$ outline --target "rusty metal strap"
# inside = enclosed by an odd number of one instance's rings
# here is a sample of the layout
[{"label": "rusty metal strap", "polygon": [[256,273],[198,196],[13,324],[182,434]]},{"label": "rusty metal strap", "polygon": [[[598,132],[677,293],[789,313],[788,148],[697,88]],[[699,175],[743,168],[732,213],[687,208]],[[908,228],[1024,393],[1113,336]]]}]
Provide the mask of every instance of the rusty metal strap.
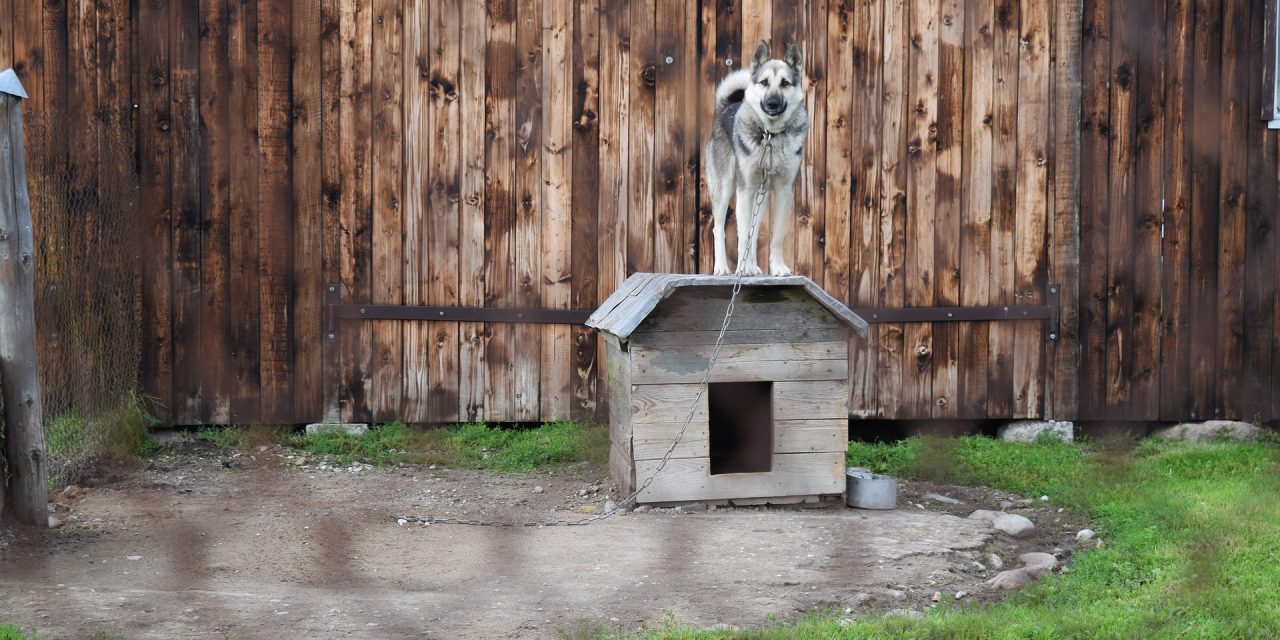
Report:
[{"label": "rusty metal strap", "polygon": [[1047,329],[1045,337],[1049,340],[1057,340],[1059,328],[1060,289],[1057,284],[1048,285],[1045,298],[1046,303],[1037,305],[1006,305],[955,307],[864,308],[850,309],[871,324],[886,323],[1007,321],[1036,320],[1046,321]]},{"label": "rusty metal strap", "polygon": [[583,324],[594,310],[523,308],[487,308],[423,305],[402,305],[343,303],[340,299],[340,286],[330,283],[325,290],[325,332],[333,335],[337,330],[337,321],[341,319],[384,320],[426,320],[480,322],[559,324]]}]

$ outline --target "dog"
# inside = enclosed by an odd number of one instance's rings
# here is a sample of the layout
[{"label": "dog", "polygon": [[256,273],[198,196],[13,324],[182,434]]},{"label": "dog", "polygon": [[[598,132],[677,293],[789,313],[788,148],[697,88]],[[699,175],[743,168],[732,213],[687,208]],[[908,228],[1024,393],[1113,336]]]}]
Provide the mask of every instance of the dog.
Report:
[{"label": "dog", "polygon": [[730,197],[736,195],[736,224],[738,237],[736,274],[746,276],[761,275],[756,248],[759,227],[772,201],[769,263],[770,275],[786,276],[792,273],[785,261],[783,250],[794,204],[794,182],[801,164],[801,156],[809,125],[802,82],[802,52],[796,44],[790,44],[783,59],[774,59],[766,42],[760,41],[752,56],[750,69],[741,69],[726,76],[715,90],[716,118],[710,138],[705,148],[706,182],[713,210],[715,251],[714,274],[730,275],[725,240],[725,226]]}]

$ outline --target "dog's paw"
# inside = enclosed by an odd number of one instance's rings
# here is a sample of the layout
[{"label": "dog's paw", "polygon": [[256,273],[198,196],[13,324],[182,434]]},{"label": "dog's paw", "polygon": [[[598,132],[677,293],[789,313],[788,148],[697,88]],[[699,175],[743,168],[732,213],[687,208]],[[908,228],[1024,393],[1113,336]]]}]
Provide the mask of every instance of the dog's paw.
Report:
[{"label": "dog's paw", "polygon": [[732,272],[726,264],[722,263],[717,263],[714,267],[713,275],[721,276],[726,275],[730,275]]},{"label": "dog's paw", "polygon": [[735,273],[740,276],[759,276],[763,273],[759,266],[753,263],[750,264],[746,263],[740,263]]},{"label": "dog's paw", "polygon": [[793,271],[786,265],[782,263],[770,263],[770,274],[777,277],[793,276]]}]

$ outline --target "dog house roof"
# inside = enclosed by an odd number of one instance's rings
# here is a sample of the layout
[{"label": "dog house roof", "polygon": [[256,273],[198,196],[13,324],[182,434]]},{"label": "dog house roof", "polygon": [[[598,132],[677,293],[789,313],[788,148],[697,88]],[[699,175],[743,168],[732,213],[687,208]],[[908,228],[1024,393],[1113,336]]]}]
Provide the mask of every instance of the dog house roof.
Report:
[{"label": "dog house roof", "polygon": [[[692,287],[731,287],[735,284],[736,276],[634,273],[585,321],[587,326],[613,334],[624,340],[644,321],[660,302],[681,288]],[[817,302],[841,320],[860,336],[866,336],[867,322],[827,293],[809,278],[802,276],[775,277],[774,276],[745,278],[743,288],[770,287],[800,287]]]}]

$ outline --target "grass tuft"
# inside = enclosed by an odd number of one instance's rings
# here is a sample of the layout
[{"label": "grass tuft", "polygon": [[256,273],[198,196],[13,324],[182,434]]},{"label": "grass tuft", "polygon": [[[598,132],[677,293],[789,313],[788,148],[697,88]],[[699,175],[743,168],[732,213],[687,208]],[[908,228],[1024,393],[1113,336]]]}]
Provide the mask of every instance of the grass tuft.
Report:
[{"label": "grass tuft", "polygon": [[132,396],[119,407],[90,418],[74,410],[50,419],[45,425],[45,444],[49,462],[49,485],[55,488],[78,482],[98,464],[122,465],[152,454],[158,449],[149,429],[157,423],[146,409],[146,397]]},{"label": "grass tuft", "polygon": [[299,434],[287,440],[289,445],[303,449],[313,455],[331,456],[336,463],[348,464],[354,461],[370,464],[392,464],[406,461],[409,449],[415,440],[407,426],[399,421],[372,427],[363,435],[352,435],[340,430],[332,430],[311,434]]},{"label": "grass tuft", "polygon": [[602,465],[607,458],[609,441],[607,430],[599,427],[588,427],[576,421],[557,421],[531,429],[505,429],[477,423],[461,425],[449,430],[441,444],[459,466],[509,473],[551,468],[586,460]]},{"label": "grass tuft", "polygon": [[193,436],[194,440],[208,442],[224,453],[239,448],[245,443],[245,433],[242,429],[232,426],[201,426]]}]

